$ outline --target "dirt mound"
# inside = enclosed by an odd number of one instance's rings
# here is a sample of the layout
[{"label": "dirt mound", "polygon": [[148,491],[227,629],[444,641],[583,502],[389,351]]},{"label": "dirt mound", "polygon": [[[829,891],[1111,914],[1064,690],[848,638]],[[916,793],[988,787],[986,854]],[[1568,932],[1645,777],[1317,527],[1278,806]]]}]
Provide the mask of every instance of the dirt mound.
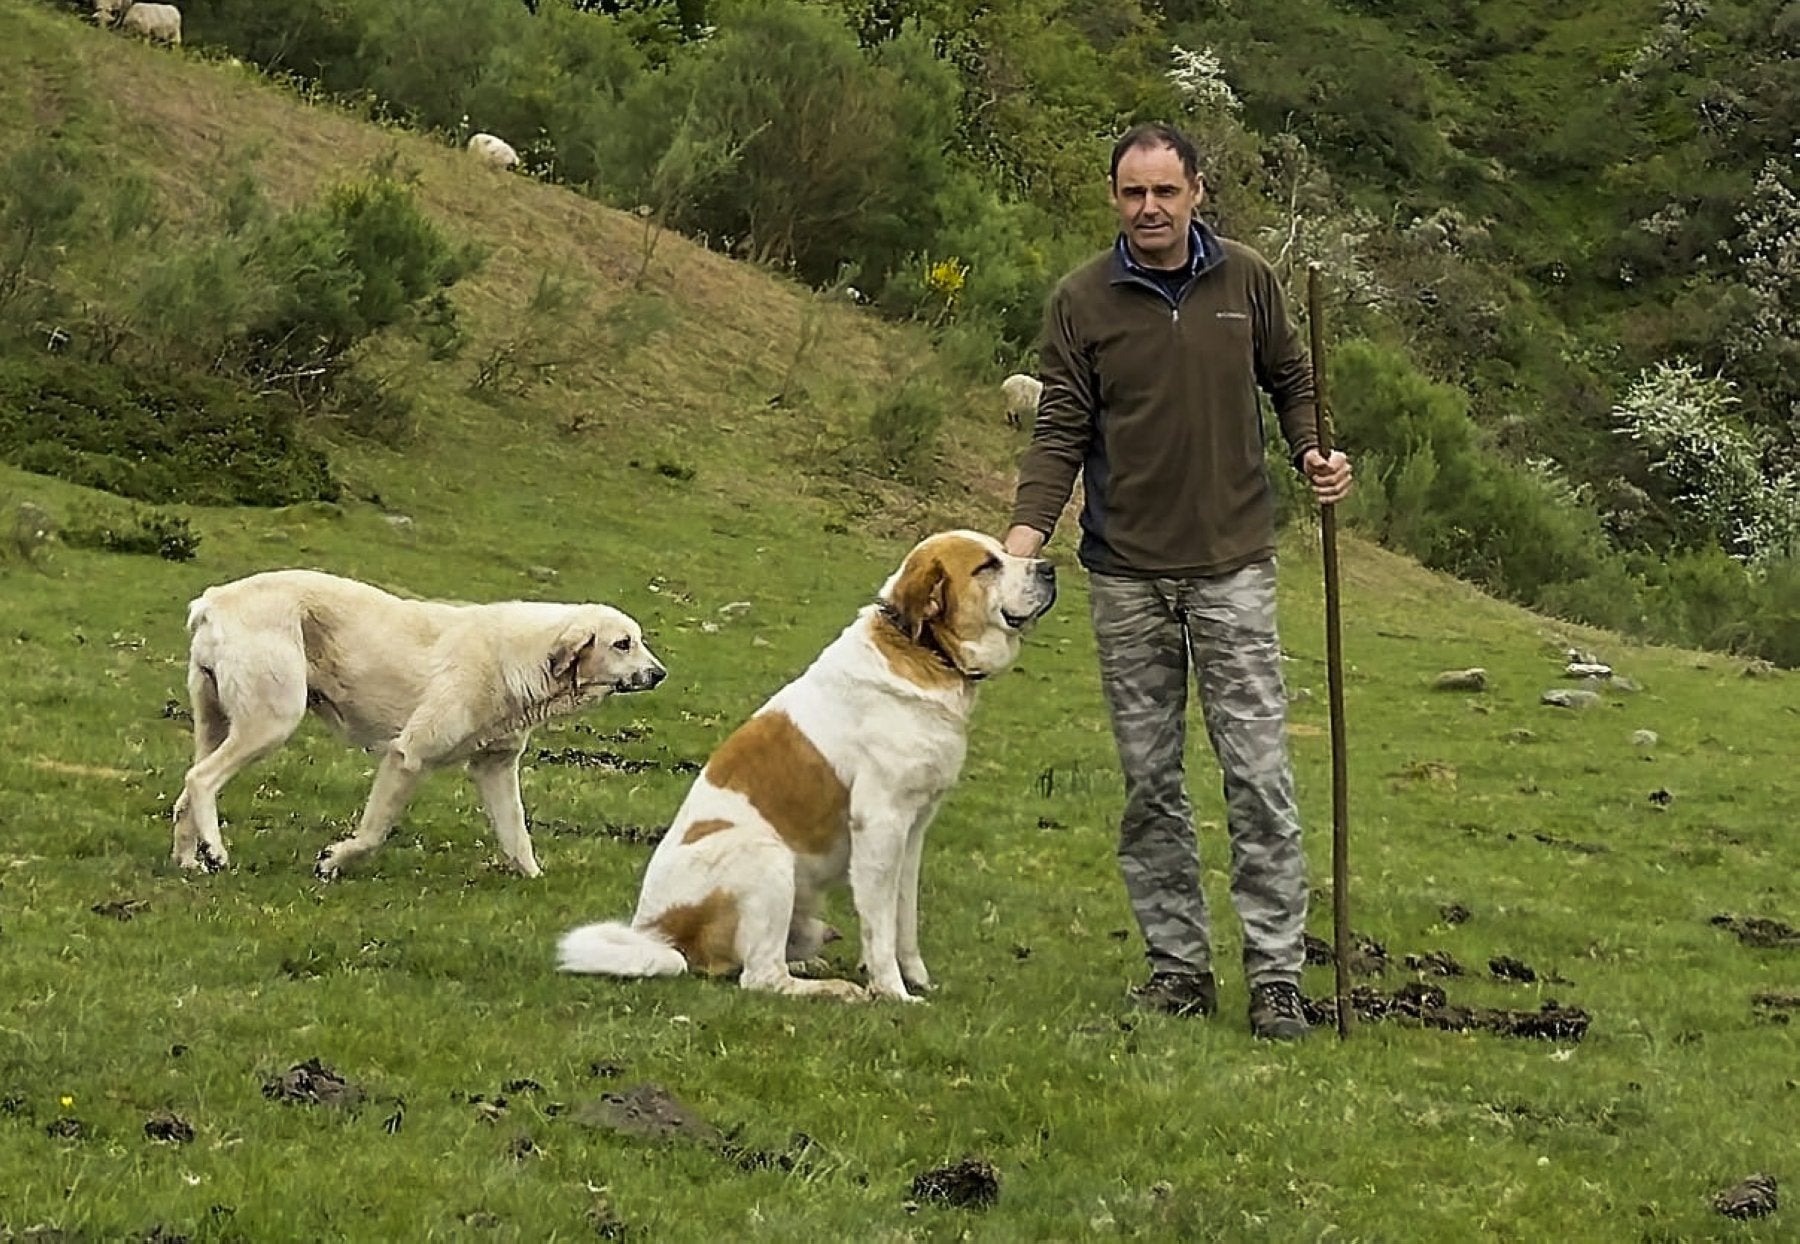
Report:
[{"label": "dirt mound", "polygon": [[1420,954],[1407,954],[1403,960],[1408,969],[1425,974],[1446,977],[1456,977],[1464,975],[1464,968],[1449,952],[1441,950],[1433,950]]},{"label": "dirt mound", "polygon": [[1736,1185],[1715,1195],[1712,1206],[1722,1215],[1740,1220],[1764,1217],[1774,1213],[1778,1207],[1777,1186],[1774,1176],[1758,1172],[1749,1176]]},{"label": "dirt mound", "polygon": [[985,1209],[997,1202],[1000,1191],[1000,1176],[993,1164],[983,1159],[967,1158],[959,1162],[921,1172],[912,1181],[911,1192],[914,1199],[960,1208]]},{"label": "dirt mound", "polygon": [[726,1146],[723,1134],[664,1089],[652,1083],[644,1083],[622,1094],[608,1093],[575,1109],[571,1116],[576,1122],[653,1140],[685,1139],[720,1148]]},{"label": "dirt mound", "polygon": [[194,1139],[195,1133],[191,1124],[180,1116],[170,1111],[159,1111],[147,1120],[143,1129],[146,1136],[153,1141],[185,1145]]},{"label": "dirt mound", "polygon": [[347,1081],[315,1057],[291,1067],[288,1071],[265,1082],[261,1089],[265,1098],[289,1104],[304,1104],[346,1107],[360,1103],[366,1095],[363,1089]]}]

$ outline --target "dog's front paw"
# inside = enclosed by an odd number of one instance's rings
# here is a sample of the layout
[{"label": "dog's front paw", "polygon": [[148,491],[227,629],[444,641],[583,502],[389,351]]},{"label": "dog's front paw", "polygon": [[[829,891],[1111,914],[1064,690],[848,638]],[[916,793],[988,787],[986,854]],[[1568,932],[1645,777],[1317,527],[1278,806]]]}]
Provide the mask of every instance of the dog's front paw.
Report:
[{"label": "dog's front paw", "polygon": [[317,879],[323,882],[330,882],[336,880],[339,875],[339,867],[337,863],[334,848],[328,847],[320,851],[316,858],[314,874]]},{"label": "dog's front paw", "polygon": [[901,970],[903,981],[910,990],[925,993],[932,991],[934,985],[929,973],[922,961],[915,961],[910,964],[903,964]]},{"label": "dog's front paw", "polygon": [[222,871],[228,866],[229,860],[223,848],[216,848],[211,844],[203,840],[197,845],[194,860],[190,862],[183,862],[182,866],[186,868],[197,867],[210,874]]},{"label": "dog's front paw", "polygon": [[919,1004],[924,1002],[924,998],[911,993],[902,985],[897,987],[869,984],[867,991],[870,998],[879,1001],[892,1001]]}]

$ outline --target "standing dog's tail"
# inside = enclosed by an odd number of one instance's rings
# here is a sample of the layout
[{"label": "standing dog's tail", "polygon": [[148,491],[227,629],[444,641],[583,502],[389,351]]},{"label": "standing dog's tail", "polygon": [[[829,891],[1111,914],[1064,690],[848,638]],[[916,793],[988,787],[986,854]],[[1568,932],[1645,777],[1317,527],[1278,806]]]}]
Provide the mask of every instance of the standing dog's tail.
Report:
[{"label": "standing dog's tail", "polygon": [[604,922],[579,927],[564,935],[559,945],[559,969],[566,972],[631,977],[680,975],[687,970],[687,961],[677,949],[650,933],[621,922]]}]

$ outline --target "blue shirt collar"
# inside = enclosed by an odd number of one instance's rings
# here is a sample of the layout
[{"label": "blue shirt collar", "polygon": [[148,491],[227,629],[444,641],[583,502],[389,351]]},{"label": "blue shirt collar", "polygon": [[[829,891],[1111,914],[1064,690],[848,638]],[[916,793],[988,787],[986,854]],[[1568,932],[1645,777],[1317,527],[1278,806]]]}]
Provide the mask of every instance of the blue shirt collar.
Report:
[{"label": "blue shirt collar", "polygon": [[[1188,254],[1184,272],[1190,278],[1210,267],[1220,258],[1222,249],[1209,229],[1196,220],[1190,220]],[[1159,270],[1151,269],[1138,262],[1132,254],[1124,233],[1120,231],[1115,241],[1114,252],[1119,266],[1125,274],[1141,279],[1154,280]]]}]

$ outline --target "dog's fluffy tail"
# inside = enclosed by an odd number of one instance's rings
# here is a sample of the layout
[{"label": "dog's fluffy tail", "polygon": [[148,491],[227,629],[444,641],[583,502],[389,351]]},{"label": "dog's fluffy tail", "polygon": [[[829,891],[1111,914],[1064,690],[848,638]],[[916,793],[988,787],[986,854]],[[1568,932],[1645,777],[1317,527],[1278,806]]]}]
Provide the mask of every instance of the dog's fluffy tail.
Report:
[{"label": "dog's fluffy tail", "polygon": [[564,935],[559,945],[559,969],[566,972],[631,977],[679,975],[687,970],[687,961],[678,950],[651,934],[621,922],[604,922],[579,927]]}]

